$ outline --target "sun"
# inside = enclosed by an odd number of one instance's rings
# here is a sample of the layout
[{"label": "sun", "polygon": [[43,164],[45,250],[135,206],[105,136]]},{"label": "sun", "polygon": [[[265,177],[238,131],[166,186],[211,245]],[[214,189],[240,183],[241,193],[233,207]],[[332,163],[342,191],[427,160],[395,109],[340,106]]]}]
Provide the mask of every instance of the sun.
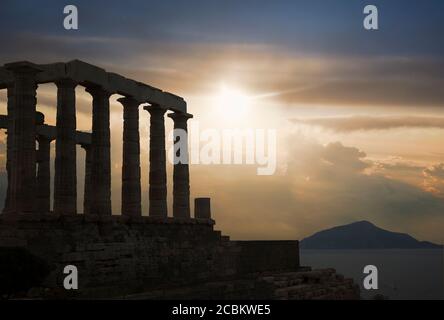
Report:
[{"label": "sun", "polygon": [[221,85],[218,92],[213,96],[213,105],[217,115],[225,119],[243,119],[248,114],[250,107],[251,98],[245,93],[242,90],[231,87],[225,85]]}]

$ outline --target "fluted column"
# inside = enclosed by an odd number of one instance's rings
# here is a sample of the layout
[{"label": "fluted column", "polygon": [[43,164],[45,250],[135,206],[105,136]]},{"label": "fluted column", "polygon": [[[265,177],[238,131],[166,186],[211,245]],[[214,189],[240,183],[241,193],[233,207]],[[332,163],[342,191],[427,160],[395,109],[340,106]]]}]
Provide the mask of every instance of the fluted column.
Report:
[{"label": "fluted column", "polygon": [[7,181],[7,187],[3,212],[7,212],[9,210],[10,198],[10,194],[9,196],[10,191],[11,175],[10,164],[12,157],[12,139],[13,135],[11,134],[12,130],[13,118],[13,100],[14,102],[13,96],[14,86],[10,85],[7,89],[7,113],[8,117],[7,140],[6,161]]},{"label": "fluted column", "polygon": [[90,206],[92,194],[91,187],[91,176],[92,154],[92,148],[90,144],[81,144],[81,146],[85,151],[85,173],[84,190],[83,209],[83,213],[85,214],[89,214],[90,212]]},{"label": "fluted column", "polygon": [[110,114],[109,101],[110,93],[100,87],[90,87],[85,90],[92,95],[93,99],[92,139],[92,155],[90,189],[93,193],[90,204],[90,213],[100,215],[111,215],[111,171],[110,148]]},{"label": "fluted column", "polygon": [[56,82],[57,88],[57,108],[56,131],[57,135],[56,140],[55,172],[54,179],[54,213],[64,215],[71,215],[77,213],[77,186],[76,163],[76,112],[75,99],[76,101],[75,91],[76,83],[69,79],[64,79]]},{"label": "fluted column", "polygon": [[187,120],[193,117],[191,114],[176,112],[167,115],[174,121],[174,156],[173,179],[173,216],[181,218],[190,218],[190,195],[189,172],[189,166],[188,143]]},{"label": "fluted column", "polygon": [[37,173],[37,208],[38,212],[43,213],[48,213],[50,210],[50,145],[51,141],[48,137],[38,136],[37,139],[39,147],[38,146],[37,157],[38,166]]},{"label": "fluted column", "polygon": [[117,100],[123,105],[124,110],[123,115],[124,120],[123,127],[123,152],[122,175],[122,208],[121,206],[122,215],[131,216],[141,216],[141,184],[140,180],[141,176],[140,161],[139,111],[139,102],[130,97],[125,97]]},{"label": "fluted column", "polygon": [[143,107],[150,113],[150,153],[149,158],[150,162],[149,181],[149,215],[154,216],[167,217],[167,189],[166,166],[165,135],[165,130],[164,115],[167,110],[157,105]]},{"label": "fluted column", "polygon": [[36,126],[35,122],[36,102],[36,93],[37,85],[35,79],[35,75],[40,71],[36,65],[26,62],[21,62],[4,65],[13,73],[14,80],[13,101],[13,117],[12,128],[9,129],[9,135],[12,135],[12,155],[9,167],[11,172],[9,194],[9,200],[8,213],[27,213],[35,211],[36,167]]}]

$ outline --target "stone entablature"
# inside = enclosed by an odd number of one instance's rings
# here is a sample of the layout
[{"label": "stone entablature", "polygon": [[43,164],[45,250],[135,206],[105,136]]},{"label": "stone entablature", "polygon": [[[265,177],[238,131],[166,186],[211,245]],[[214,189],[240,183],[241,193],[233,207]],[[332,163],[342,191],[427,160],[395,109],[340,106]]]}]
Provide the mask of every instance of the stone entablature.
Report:
[{"label": "stone entablature", "polygon": [[[97,86],[112,94],[118,94],[132,97],[141,103],[145,102],[149,103],[153,103],[172,110],[187,113],[187,105],[183,98],[173,94],[148,85],[141,82],[126,78],[118,74],[109,72],[101,68],[79,60],[74,60],[66,63],[38,64],[32,64],[28,62],[17,62],[22,64],[27,63],[41,71],[36,74],[36,84],[53,83],[61,79],[70,79],[81,85],[86,87]],[[7,65],[4,67],[0,67],[0,89],[4,89],[14,82],[14,75],[7,69]]]}]

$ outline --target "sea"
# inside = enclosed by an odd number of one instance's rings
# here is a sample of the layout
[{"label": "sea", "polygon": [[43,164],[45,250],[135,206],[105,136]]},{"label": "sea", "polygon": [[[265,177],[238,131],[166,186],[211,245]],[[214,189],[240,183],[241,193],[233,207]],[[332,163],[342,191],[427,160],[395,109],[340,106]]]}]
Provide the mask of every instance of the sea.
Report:
[{"label": "sea", "polygon": [[[335,268],[337,272],[342,274],[347,278],[352,278],[361,286],[361,298],[366,299],[374,299],[377,295],[393,300],[444,300],[444,249],[396,249],[374,250],[312,250],[304,249],[300,251],[301,266],[310,266],[314,269],[318,268]],[[378,272],[378,289],[366,290],[363,286],[364,275],[363,270],[366,265],[375,265]]]}]

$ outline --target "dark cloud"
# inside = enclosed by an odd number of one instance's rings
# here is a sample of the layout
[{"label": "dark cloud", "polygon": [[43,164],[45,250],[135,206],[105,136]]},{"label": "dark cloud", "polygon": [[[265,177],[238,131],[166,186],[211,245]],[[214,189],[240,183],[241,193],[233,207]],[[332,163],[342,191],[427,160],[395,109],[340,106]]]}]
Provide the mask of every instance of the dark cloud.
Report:
[{"label": "dark cloud", "polygon": [[[375,0],[371,3],[379,6],[381,30],[372,33],[364,30],[362,26],[363,16],[362,9],[368,4],[365,0],[327,2],[320,0],[282,0],[258,3],[253,0],[238,1],[234,0],[216,1],[198,0],[180,1],[128,0],[130,1],[76,0],[70,2],[79,8],[80,29],[76,32],[82,36],[105,37],[125,37],[147,42],[202,43],[268,43],[311,53],[342,54],[432,54],[437,56],[444,53],[444,45],[439,41],[444,7],[442,1],[430,0],[424,3],[412,0]],[[5,37],[12,33],[12,40],[16,33],[32,30],[41,35],[73,35],[62,28],[63,10],[65,3],[56,0],[22,1],[3,0],[0,15],[0,33]]]},{"label": "dark cloud", "polygon": [[201,0],[185,1],[130,1],[125,3],[114,1],[73,1],[79,7],[80,27],[75,33],[62,29],[63,4],[58,1],[20,2],[4,0],[0,13],[0,33],[2,40],[0,59],[6,62],[17,60],[30,60],[41,63],[81,59],[110,69],[183,95],[205,92],[209,83],[220,77],[228,77],[260,94],[271,93],[288,105],[299,103],[345,105],[368,105],[427,107],[442,107],[444,98],[442,73],[444,69],[444,42],[440,41],[444,5],[442,1],[431,0],[426,3],[407,1],[375,1],[380,9],[381,30],[371,33],[363,30],[362,25],[364,1],[329,3],[317,0],[280,1],[258,5],[253,1],[236,1],[210,2]]}]

